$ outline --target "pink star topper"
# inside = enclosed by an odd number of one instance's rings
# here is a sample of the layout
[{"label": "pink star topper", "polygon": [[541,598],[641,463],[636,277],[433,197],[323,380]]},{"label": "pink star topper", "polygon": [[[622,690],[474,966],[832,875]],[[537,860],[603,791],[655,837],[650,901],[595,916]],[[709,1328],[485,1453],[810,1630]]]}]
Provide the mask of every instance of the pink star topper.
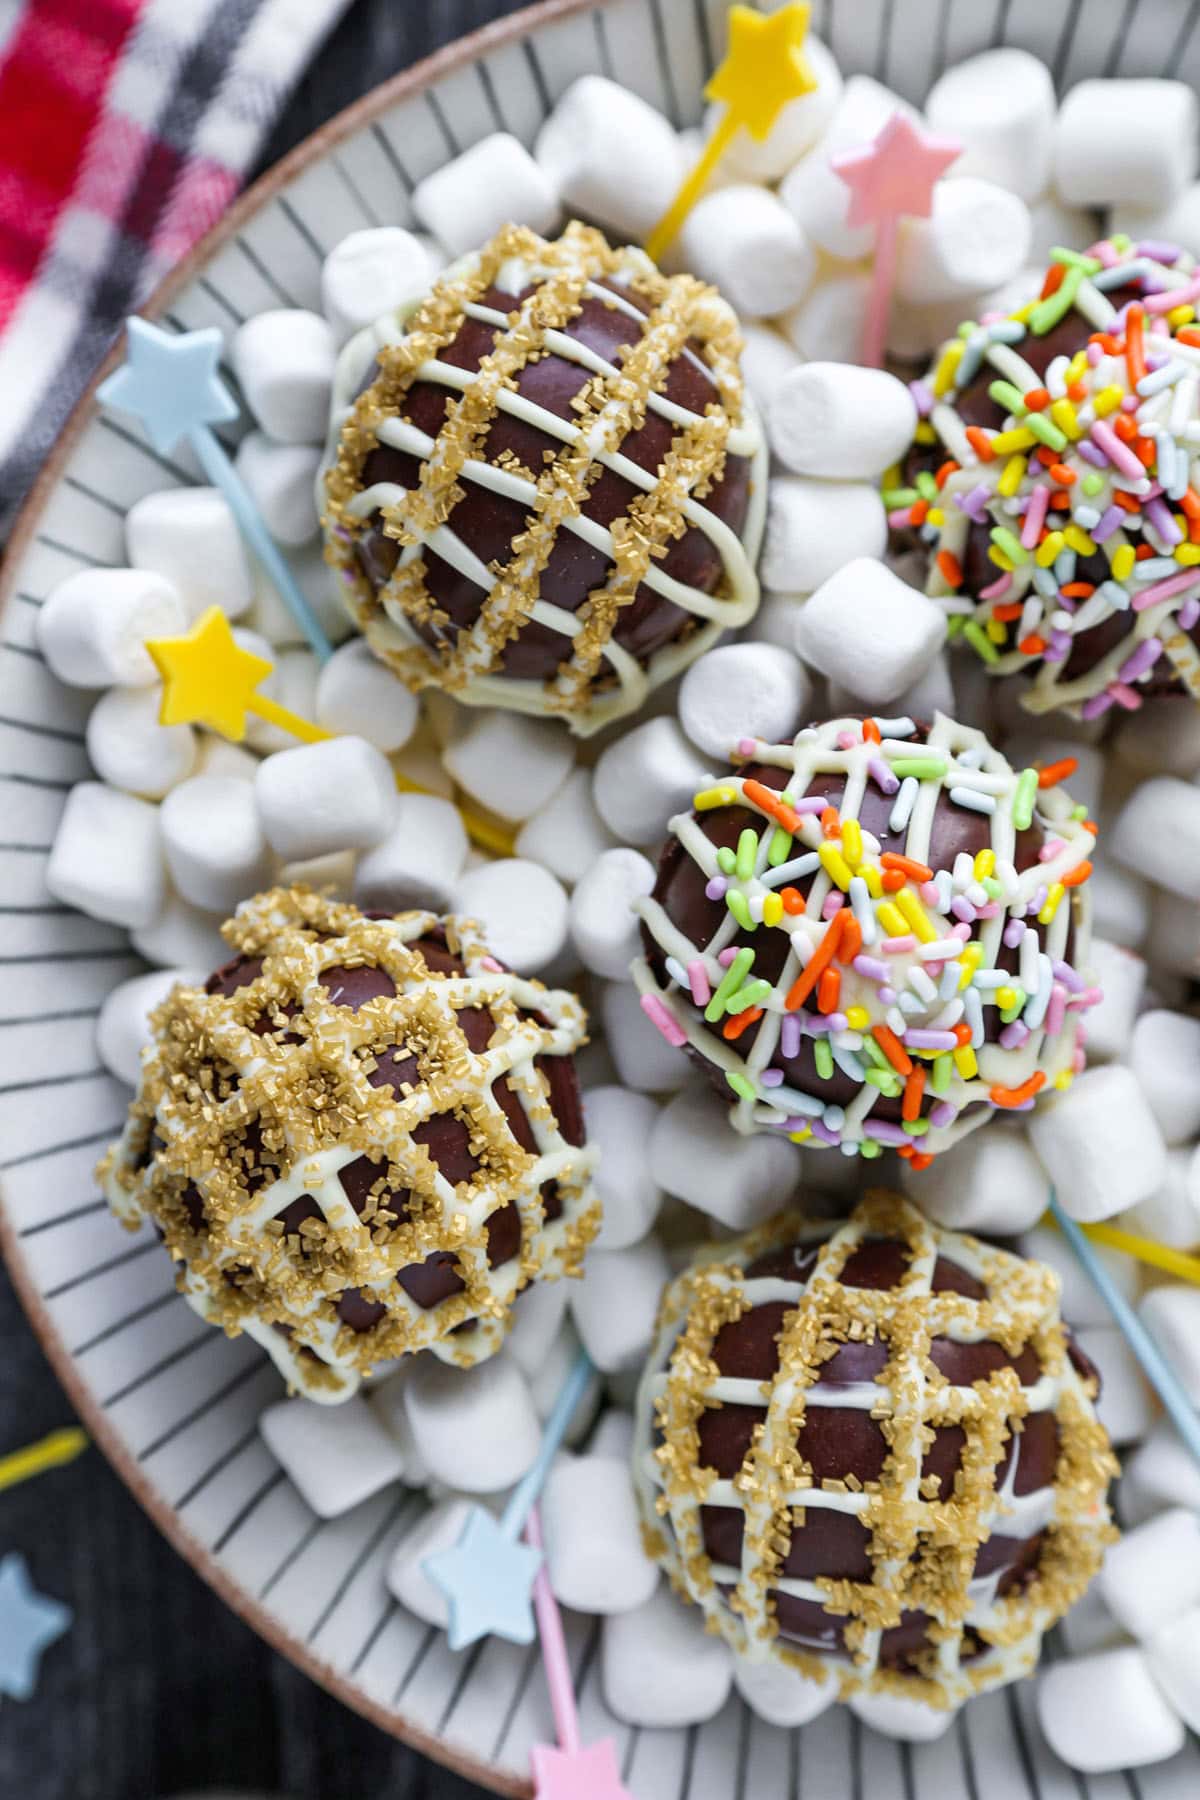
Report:
[{"label": "pink star topper", "polygon": [[953,138],[932,134],[897,110],[870,143],[831,158],[830,166],[851,190],[847,222],[853,226],[875,224],[877,235],[861,360],[870,367],[882,365],[887,321],[895,273],[897,227],[901,215],[927,218],[932,214],[934,190],[938,179],[961,152],[962,144]]}]

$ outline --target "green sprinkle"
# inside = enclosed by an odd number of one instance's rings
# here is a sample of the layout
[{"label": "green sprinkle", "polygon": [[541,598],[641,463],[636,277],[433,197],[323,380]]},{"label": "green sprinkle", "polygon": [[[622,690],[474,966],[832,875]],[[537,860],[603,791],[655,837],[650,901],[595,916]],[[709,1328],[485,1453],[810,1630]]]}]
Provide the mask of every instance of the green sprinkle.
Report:
[{"label": "green sprinkle", "polygon": [[999,660],[997,649],[978,622],[972,619],[965,621],[962,634],[986,664],[996,664]]},{"label": "green sprinkle", "polygon": [[728,997],[741,986],[754,961],[755,953],[750,947],[743,947],[736,954],[733,960],[725,971],[722,979],[705,1009],[704,1017],[708,1023],[716,1023],[723,1015]]},{"label": "green sprinkle", "polygon": [[1120,254],[1132,248],[1133,242],[1129,235],[1125,233],[1109,233],[1109,241]]},{"label": "green sprinkle", "polygon": [[781,826],[777,826],[772,834],[768,849],[768,864],[772,867],[781,866],[790,857],[792,846],[792,836]]},{"label": "green sprinkle", "polygon": [[1013,383],[999,379],[990,383],[988,390],[990,397],[1009,412],[1019,418],[1023,418],[1028,410],[1022,393]]},{"label": "green sprinkle", "polygon": [[[867,1057],[874,1064],[877,1071],[892,1074],[893,1072],[890,1064],[870,1033],[863,1033],[860,1054]],[[867,1078],[870,1079],[871,1071],[867,1071]]]},{"label": "green sprinkle", "polygon": [[881,1146],[872,1139],[864,1139],[859,1146],[859,1153],[864,1159],[873,1160],[881,1156]]},{"label": "green sprinkle", "polygon": [[1082,490],[1085,495],[1093,496],[1101,492],[1105,485],[1104,479],[1098,472],[1092,471],[1084,476],[1081,483]]},{"label": "green sprinkle", "polygon": [[947,622],[947,639],[953,641],[961,635],[966,622],[966,615],[959,613],[949,615]]},{"label": "green sprinkle", "polygon": [[951,1053],[941,1053],[933,1059],[930,1080],[930,1088],[937,1093],[944,1093],[950,1088],[953,1071],[953,1061]]},{"label": "green sprinkle", "polygon": [[737,1015],[760,1005],[771,996],[772,988],[770,982],[759,979],[747,984],[735,993],[727,1001],[726,1010],[731,1015]]},{"label": "green sprinkle", "polygon": [[758,1095],[756,1089],[746,1076],[736,1071],[727,1071],[725,1077],[728,1084],[735,1094],[741,1099],[752,1102],[758,1099]]},{"label": "green sprinkle", "polygon": [[759,843],[757,832],[748,826],[741,831],[738,841],[735,866],[736,877],[743,882],[753,878]]},{"label": "green sprinkle", "polygon": [[729,889],[725,896],[726,906],[743,930],[752,931],[757,930],[757,923],[751,916],[747,899],[744,893],[736,889]]},{"label": "green sprinkle", "polygon": [[727,847],[721,847],[717,853],[717,865],[722,874],[728,877],[733,877],[736,870],[736,858],[733,850]]},{"label": "green sprinkle", "polygon": [[[1054,259],[1068,263],[1068,272],[1055,293],[1038,301],[1029,317],[1029,325],[1034,335],[1043,336],[1066,315],[1073,305],[1084,275],[1097,272],[1099,265],[1094,263],[1086,268],[1079,265],[1072,251],[1053,252]],[[1079,259],[1085,263],[1091,259]]]},{"label": "green sprinkle", "polygon": [[910,1136],[919,1137],[929,1130],[929,1121],[925,1118],[917,1118],[910,1121],[903,1121],[902,1127]]},{"label": "green sprinkle", "polygon": [[932,502],[938,498],[938,490],[936,482],[932,474],[927,471],[921,471],[915,477],[915,484],[921,497]]},{"label": "green sprinkle", "polygon": [[833,1075],[834,1066],[832,1052],[827,1038],[819,1037],[814,1040],[814,1062],[817,1074],[823,1080],[830,1080]]},{"label": "green sprinkle", "polygon": [[1019,566],[1028,562],[1029,554],[1016,535],[1008,527],[998,526],[993,528],[990,533],[991,541],[1015,564]]},{"label": "green sprinkle", "polygon": [[1085,821],[1088,817],[1088,807],[1084,804],[1079,804],[1072,808],[1070,816],[1074,821]]},{"label": "green sprinkle", "polygon": [[914,757],[897,759],[889,764],[894,774],[902,778],[912,776],[918,780],[937,779],[944,777],[947,771],[947,764],[943,759]]},{"label": "green sprinkle", "polygon": [[914,487],[884,488],[881,497],[885,506],[889,511],[911,507],[919,498],[919,491]]},{"label": "green sprinkle", "polygon": [[[1070,269],[1078,269],[1082,275],[1094,275],[1100,272],[1103,266],[1099,259],[1067,247],[1053,246],[1050,252],[1050,261],[1062,264]],[[1109,239],[1115,246],[1117,241],[1116,237]],[[1124,243],[1129,244],[1127,237]]]},{"label": "green sprinkle", "polygon": [[1018,779],[1013,800],[1013,824],[1018,831],[1028,830],[1032,822],[1034,806],[1038,790],[1038,771],[1033,768],[1026,768]]},{"label": "green sprinkle", "polygon": [[1030,413],[1024,421],[1026,428],[1041,442],[1049,448],[1061,453],[1066,449],[1069,441],[1065,433],[1049,419],[1040,413]]},{"label": "green sprinkle", "polygon": [[991,900],[1000,900],[1003,896],[1003,890],[998,880],[993,876],[988,876],[983,878],[980,884]]},{"label": "green sprinkle", "polygon": [[1020,1014],[1024,1008],[1028,997],[1018,983],[1014,989],[1016,997],[1011,1005],[1000,1008],[1000,1017],[1004,1024],[1012,1023]]}]

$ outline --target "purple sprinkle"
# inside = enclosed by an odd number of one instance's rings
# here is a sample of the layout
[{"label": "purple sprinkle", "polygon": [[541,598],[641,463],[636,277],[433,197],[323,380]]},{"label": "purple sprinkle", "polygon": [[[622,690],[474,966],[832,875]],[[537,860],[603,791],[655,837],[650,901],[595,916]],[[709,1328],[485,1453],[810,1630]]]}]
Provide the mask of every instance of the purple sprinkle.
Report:
[{"label": "purple sprinkle", "polygon": [[1003,936],[1003,942],[1009,949],[1018,948],[1027,928],[1021,920],[1015,918],[1006,927]]},{"label": "purple sprinkle", "polygon": [[1081,715],[1084,720],[1090,720],[1100,716],[1112,707],[1113,703],[1112,697],[1106,692],[1096,695],[1084,702],[1081,708]]},{"label": "purple sprinkle", "polygon": [[814,1137],[828,1145],[839,1145],[841,1141],[841,1134],[830,1130],[822,1120],[813,1119],[807,1120],[801,1122],[809,1126]]},{"label": "purple sprinkle", "polygon": [[1147,518],[1167,545],[1172,547],[1180,543],[1184,535],[1161,498],[1156,497],[1143,502],[1143,509]]},{"label": "purple sprinkle", "polygon": [[1090,535],[1096,543],[1103,543],[1121,524],[1124,517],[1122,509],[1115,504],[1111,504],[1102,515],[1097,525],[1092,528]]},{"label": "purple sprinkle", "polygon": [[915,403],[920,417],[924,418],[929,416],[935,403],[935,395],[924,380],[915,380],[909,383],[909,390]]},{"label": "purple sprinkle", "polygon": [[836,1035],[848,1030],[848,1021],[844,1013],[836,1012],[828,1015],[829,1028],[831,1033]]},{"label": "purple sprinkle", "polygon": [[885,981],[888,977],[889,971],[887,965],[878,959],[861,953],[853,959],[852,966],[856,972],[873,981],[878,982]]},{"label": "purple sprinkle", "polygon": [[909,1028],[905,1038],[905,1044],[911,1048],[938,1051],[951,1051],[955,1049],[958,1041],[953,1032],[947,1032]]},{"label": "purple sprinkle", "polygon": [[1191,598],[1180,607],[1177,617],[1178,626],[1185,632],[1189,632],[1200,618],[1200,601],[1195,598]]},{"label": "purple sprinkle", "polygon": [[792,809],[798,816],[817,816],[829,806],[829,800],[820,796],[813,796],[809,797],[803,797],[792,803]]},{"label": "purple sprinkle", "polygon": [[890,1006],[897,1000],[897,992],[891,985],[884,985],[879,988],[879,1000],[885,1006]]},{"label": "purple sprinkle", "polygon": [[900,781],[880,757],[872,756],[867,763],[868,771],[875,782],[885,794],[890,795],[898,792]]},{"label": "purple sprinkle", "polygon": [[930,1125],[938,1129],[948,1126],[953,1122],[957,1115],[955,1107],[950,1101],[941,1100],[932,1107],[929,1116]]},{"label": "purple sprinkle", "polygon": [[991,497],[991,492],[985,484],[981,483],[965,494],[953,496],[955,504],[974,522],[981,525],[988,522],[987,504]]},{"label": "purple sprinkle", "polygon": [[1039,886],[1026,909],[1027,915],[1039,912],[1045,904],[1048,896],[1048,888],[1044,883]]},{"label": "purple sprinkle", "polygon": [[1144,239],[1138,242],[1136,249],[1137,255],[1147,257],[1154,261],[1171,266],[1180,260],[1181,251],[1179,246],[1167,240]]},{"label": "purple sprinkle", "polygon": [[910,1142],[909,1134],[898,1125],[884,1120],[869,1119],[864,1122],[863,1135],[881,1143],[899,1146]]},{"label": "purple sprinkle", "polygon": [[1105,468],[1109,466],[1108,459],[1102,450],[1091,440],[1085,439],[1076,443],[1075,448],[1077,453],[1096,467]]},{"label": "purple sprinkle", "polygon": [[975,909],[965,897],[960,895],[955,897],[951,903],[951,911],[955,917],[965,923],[970,924],[974,922],[977,916]]},{"label": "purple sprinkle", "polygon": [[1163,646],[1161,640],[1152,636],[1143,641],[1119,668],[1118,675],[1122,682],[1132,682],[1152,668],[1162,654]]},{"label": "purple sprinkle", "polygon": [[1082,978],[1069,964],[1062,960],[1055,960],[1052,964],[1052,971],[1054,976],[1071,994],[1083,993],[1085,984]]},{"label": "purple sprinkle", "polygon": [[726,892],[728,884],[725,878],[720,876],[715,876],[707,882],[705,889],[706,897],[712,901],[722,900]]},{"label": "purple sprinkle", "polygon": [[1029,1029],[1022,1021],[1016,1020],[1002,1030],[999,1037],[999,1043],[1005,1049],[1015,1049],[1020,1047],[1028,1038],[1030,1034]]},{"label": "purple sprinkle", "polygon": [[777,1068],[766,1068],[759,1073],[759,1081],[761,1086],[770,1088],[782,1085],[785,1079],[784,1071]]},{"label": "purple sprinkle", "polygon": [[780,1037],[780,1051],[785,1060],[791,1060],[799,1054],[802,1032],[802,1012],[785,1014],[782,1023]]}]

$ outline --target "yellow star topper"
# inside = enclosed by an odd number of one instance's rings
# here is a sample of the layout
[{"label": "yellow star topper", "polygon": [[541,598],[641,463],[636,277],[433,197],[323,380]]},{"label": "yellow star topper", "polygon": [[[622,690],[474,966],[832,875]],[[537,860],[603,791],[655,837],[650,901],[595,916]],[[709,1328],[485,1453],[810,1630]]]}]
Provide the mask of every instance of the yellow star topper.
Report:
[{"label": "yellow star topper", "polygon": [[785,105],[818,87],[804,51],[811,11],[810,5],[796,0],[767,16],[746,5],[734,5],[729,12],[729,48],[705,89],[707,99],[725,103],[726,111],[706,144],[704,152],[645,243],[648,254],[657,262],[676,236],[737,131],[744,126],[757,141],[765,140]]}]

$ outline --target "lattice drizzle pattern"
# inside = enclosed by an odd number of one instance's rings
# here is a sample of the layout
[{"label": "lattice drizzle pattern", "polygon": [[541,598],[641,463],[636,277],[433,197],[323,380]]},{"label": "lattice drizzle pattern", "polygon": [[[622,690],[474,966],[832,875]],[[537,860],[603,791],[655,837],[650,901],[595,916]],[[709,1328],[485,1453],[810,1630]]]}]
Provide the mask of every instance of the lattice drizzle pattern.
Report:
[{"label": "lattice drizzle pattern", "polygon": [[[154,1039],[126,1129],[101,1166],[102,1186],[119,1217],[133,1226],[152,1216],[183,1269],[180,1286],[195,1309],[232,1332],[244,1330],[264,1345],[291,1384],[319,1400],[342,1400],[375,1363],[422,1348],[466,1366],[493,1354],[503,1339],[516,1293],[530,1280],[576,1273],[600,1218],[589,1184],[593,1154],[565,1140],[534,1059],[569,1056],[584,1042],[585,1016],[575,997],[503,970],[470,923],[417,912],[377,920],[303,889],[276,890],[247,902],[224,932],[238,953],[262,961],[261,974],[229,996],[178,987],[153,1017]],[[421,1126],[449,1114],[464,1125],[478,1168],[468,1181],[450,1184],[421,1140]],[[438,1253],[452,1253],[464,1288],[427,1309],[414,1301],[396,1277]],[[322,971],[363,966],[383,972],[395,989],[350,1010],[321,985]],[[520,1211],[520,1253],[498,1267],[489,1266],[487,1222],[511,1203]],[[410,944],[440,931],[465,973],[434,973]],[[356,1212],[339,1175],[364,1156],[380,1165],[364,1205]],[[491,1088],[503,1076],[525,1117],[537,1149],[523,1150]],[[415,1072],[398,1087],[370,1084],[381,1057],[395,1050],[415,1058]],[[348,1288],[384,1313],[370,1329],[354,1332],[337,1311]],[[459,1016],[467,1009],[486,1009],[495,1026],[483,1052],[472,1051]],[[292,1230],[278,1222],[285,1209],[308,1195],[319,1211]],[[540,1189],[556,1186],[562,1214],[547,1221]],[[404,1223],[387,1210],[387,1194],[408,1190]],[[188,1213],[188,1190],[203,1199],[202,1223]]]},{"label": "lattice drizzle pattern", "polygon": [[[811,1676],[837,1675],[843,1697],[866,1690],[892,1690],[944,1707],[1029,1672],[1037,1661],[1042,1635],[1085,1590],[1113,1537],[1104,1493],[1117,1468],[1085,1382],[1068,1357],[1055,1277],[1047,1268],[932,1226],[915,1207],[895,1196],[874,1191],[845,1224],[804,1224],[785,1216],[748,1238],[706,1250],[663,1296],[658,1335],[639,1394],[634,1472],[648,1544],[682,1595],[702,1607],[707,1623],[750,1660],[779,1659]],[[861,1408],[877,1420],[889,1446],[883,1474],[875,1481],[815,1480],[795,1442],[809,1408]],[[858,1516],[871,1533],[872,1580],[794,1579],[780,1573],[793,1533],[820,1507]],[[791,1306],[778,1336],[779,1370],[768,1383],[723,1376],[712,1356],[722,1326],[771,1301]],[[736,1479],[722,1480],[699,1460],[698,1422],[707,1409],[726,1403],[767,1409]],[[1032,1346],[1042,1373],[1029,1387],[1007,1365],[969,1387],[953,1387],[929,1358],[934,1338],[999,1342],[1011,1358]],[[1044,1411],[1055,1415],[1060,1447],[1053,1486],[1016,1494],[1020,1439],[1000,1491],[994,1477],[1012,1430]],[[802,1648],[780,1637],[771,1594],[795,1594],[847,1619],[847,1658]],[[994,1531],[1018,1539],[1046,1531],[1039,1567],[1023,1591],[996,1596],[997,1575],[973,1576],[977,1551]],[[880,1237],[904,1242],[910,1258],[904,1281],[891,1290],[844,1287],[838,1277],[858,1245]],[[913,1672],[879,1667],[881,1635],[913,1607],[930,1615],[929,1643]],[[871,1383],[822,1382],[821,1366],[838,1345],[855,1339],[886,1343],[888,1363]],[[952,1499],[936,1501],[921,1466],[934,1427],[959,1426],[966,1436]],[[745,1519],[741,1567],[716,1566],[705,1552],[701,1516],[703,1505],[741,1509]],[[767,1248],[793,1245],[820,1248],[808,1280],[747,1279],[742,1271]],[[984,1301],[930,1289],[938,1256],[948,1257],[988,1289]]]},{"label": "lattice drizzle pattern", "polygon": [[[546,242],[525,228],[506,227],[483,250],[456,263],[427,299],[388,316],[350,340],[338,363],[325,476],[329,558],[340,571],[351,611],[378,654],[411,686],[446,686],[463,702],[563,714],[580,735],[636,710],[650,692],[755,612],[759,597],[755,566],[765,511],[766,455],[763,435],[740,376],[740,340],[733,312],[713,289],[686,275],[663,276],[639,248],[612,249],[599,233],[573,222],[558,241]],[[471,483],[527,508],[527,522],[505,566],[484,565],[447,521]],[[608,580],[575,615],[538,592],[541,575],[561,530],[573,533],[612,563]],[[642,583],[693,617],[696,628],[643,663],[612,640],[614,627]],[[426,547],[483,590],[478,620],[434,648],[416,633],[413,620],[449,627],[424,583]],[[549,352],[589,372],[570,421],[515,391],[521,369]],[[563,663],[550,683],[516,679],[497,670],[500,653],[530,619],[563,635]],[[643,334],[617,366],[571,335],[570,322],[589,298],[636,318]],[[485,459],[487,428],[500,412],[531,425],[557,445],[537,472]],[[656,566],[675,539],[692,526],[704,533],[720,555],[724,578],[713,594],[673,578]],[[750,509],[742,539],[703,502],[730,456],[752,458]],[[677,357],[700,355],[718,396],[702,415],[677,404],[660,392]],[[403,547],[391,579],[377,595],[360,570],[354,542],[375,519]],[[412,492],[391,481],[361,487],[362,463],[378,443],[422,458],[421,487]],[[435,440],[402,417],[405,393],[416,382],[435,382],[457,395]],[[605,527],[583,515],[590,488],[601,469],[610,469],[638,490],[627,515]],[[649,473],[620,449],[649,411],[670,422],[677,435],[658,469]],[[495,344],[475,371],[439,358],[466,318],[495,328]],[[492,286],[515,294],[533,288],[511,315],[481,302]],[[651,304],[648,314],[619,291],[623,287]],[[379,374],[360,392],[373,362]]]}]

